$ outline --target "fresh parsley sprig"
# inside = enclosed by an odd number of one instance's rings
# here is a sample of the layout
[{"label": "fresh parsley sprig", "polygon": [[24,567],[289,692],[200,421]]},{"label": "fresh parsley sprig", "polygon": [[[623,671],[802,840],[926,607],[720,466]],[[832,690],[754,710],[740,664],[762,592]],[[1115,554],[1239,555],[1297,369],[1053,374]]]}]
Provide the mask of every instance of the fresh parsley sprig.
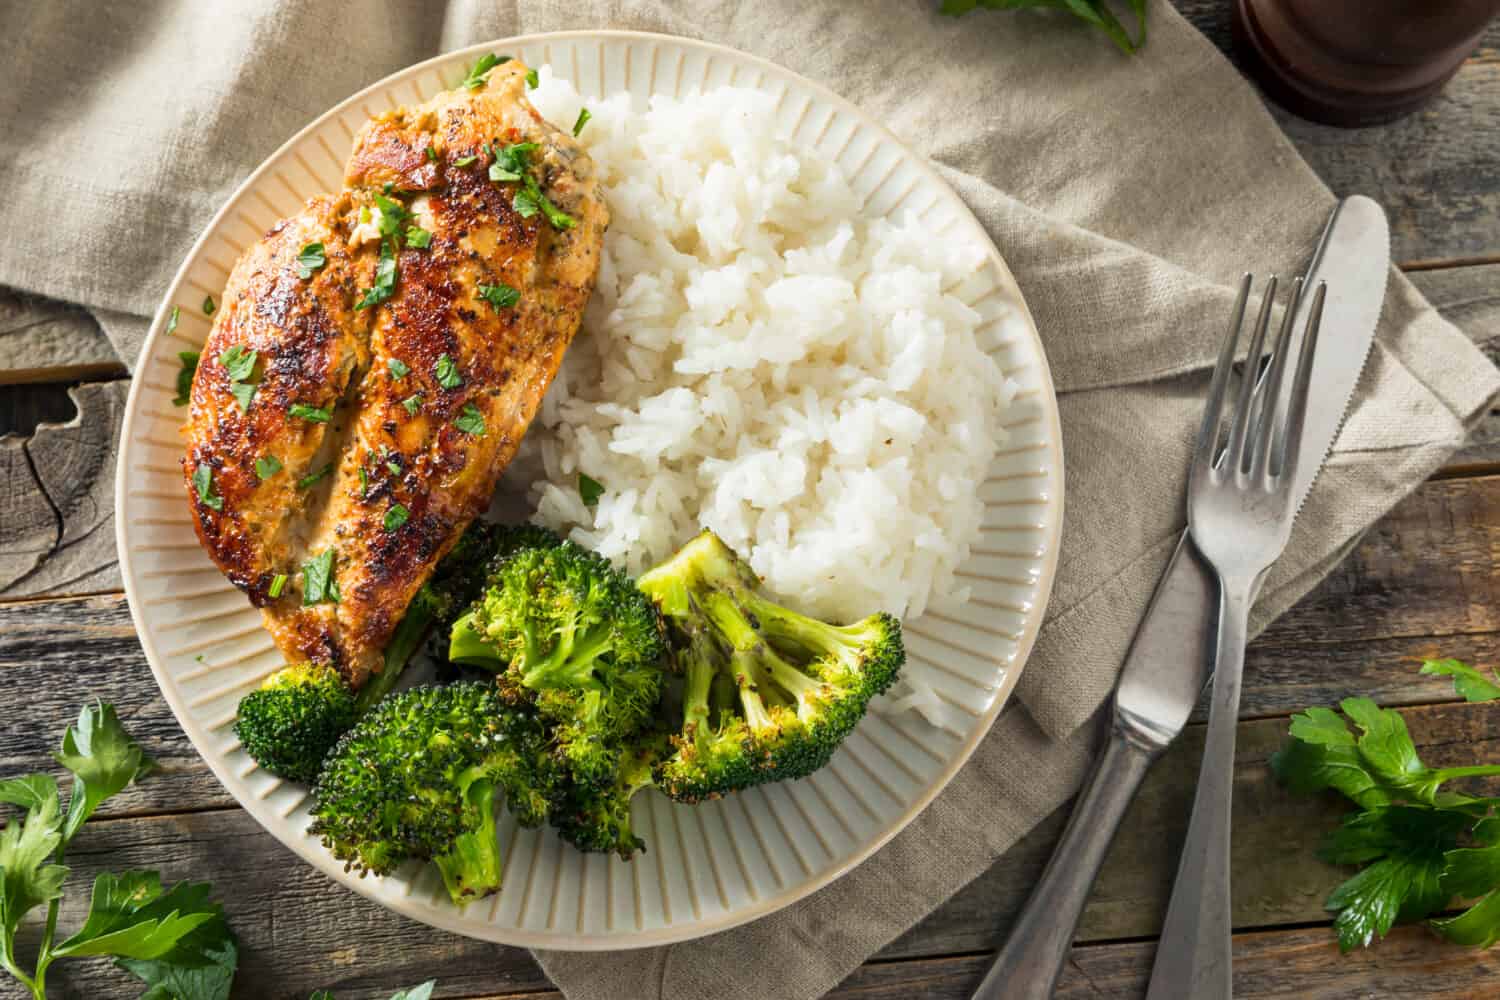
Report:
[{"label": "fresh parsley sprig", "polygon": [[[46,1000],[46,976],[53,962],[71,957],[108,956],[149,986],[146,996],[194,1000],[224,1000],[228,995],[237,963],[237,945],[207,884],[181,883],[166,889],[156,871],[105,872],[95,878],[89,910],[81,927],[59,943],[57,938],[59,906],[69,869],[63,863],[68,846],[100,804],[152,770],[155,764],[125,731],[111,705],[97,704],[85,707],[64,736],[57,761],[74,776],[65,808],[57,779],[41,773],[0,780],[0,801],[20,807],[26,815],[12,818],[0,833],[0,965],[25,986],[34,1000]],[[24,970],[15,946],[16,931],[27,912],[47,904],[43,934],[32,971]]]},{"label": "fresh parsley sprig", "polygon": [[[1326,708],[1311,708],[1292,717],[1288,743],[1270,760],[1273,771],[1282,784],[1298,794],[1337,791],[1359,806],[1326,841],[1320,856],[1333,863],[1366,866],[1330,894],[1325,907],[1337,913],[1334,924],[1342,951],[1367,946],[1397,923],[1426,919],[1445,910],[1455,897],[1478,900],[1457,917],[1431,920],[1431,927],[1455,942],[1486,948],[1500,938],[1500,816],[1492,812],[1500,800],[1466,795],[1443,787],[1454,780],[1500,775],[1500,764],[1431,769],[1421,761],[1401,715],[1363,697],[1341,701],[1342,714]],[[1451,659],[1424,662],[1421,673],[1453,677],[1457,694],[1472,702],[1500,699],[1500,678]]]},{"label": "fresh parsley sprig", "polygon": [[1104,32],[1121,51],[1128,55],[1138,51],[1146,42],[1146,16],[1147,0],[1127,0],[1127,6],[1136,23],[1138,38],[1132,40],[1128,31],[1111,9],[1107,0],[941,0],[940,13],[950,16],[960,16],[976,9],[1009,10],[1028,8],[1055,9],[1065,11]]}]

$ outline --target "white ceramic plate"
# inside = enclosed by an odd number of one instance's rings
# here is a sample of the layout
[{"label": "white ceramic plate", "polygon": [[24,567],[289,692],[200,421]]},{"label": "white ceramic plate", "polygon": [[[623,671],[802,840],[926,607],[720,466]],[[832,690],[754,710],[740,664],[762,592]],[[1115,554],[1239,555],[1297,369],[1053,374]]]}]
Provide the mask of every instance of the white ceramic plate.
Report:
[{"label": "white ceramic plate", "polygon": [[[624,32],[575,32],[520,37],[449,54],[399,72],[343,102],[303,130],[256,170],[214,218],[173,281],[139,359],[122,433],[116,503],[119,556],[134,621],[159,685],[187,734],[226,788],[273,835],[329,876],[404,915],[465,935],[517,945],[570,949],[617,949],[689,939],[765,915],[823,886],[868,856],[907,824],[935,797],[983,738],[1014,686],[1041,621],[1055,566],[1061,519],[1063,476],[1057,405],[1041,344],[1014,279],[972,214],[929,166],[870,117],[817,84],[750,55],[684,39]],[[678,95],[726,84],[760,88],[778,97],[778,116],[792,136],[842,166],[873,216],[912,211],[945,239],[971,241],[986,250],[989,263],[958,290],[987,320],[981,340],[1022,391],[1009,416],[1009,436],[983,487],[987,508],[982,536],[960,574],[975,596],[962,610],[905,623],[911,668],[925,671],[959,721],[951,731],[931,726],[913,713],[867,716],[826,769],[803,781],[767,786],[698,807],[676,805],[653,791],[637,800],[637,829],[650,848],[631,862],[577,852],[546,829],[522,831],[502,820],[507,875],[502,892],[461,910],[450,903],[433,869],[415,865],[386,879],[350,876],[308,833],[306,790],[261,772],[240,748],[231,728],[237,701],[282,662],[250,604],[214,568],[194,537],[179,464],[184,410],[172,406],[179,351],[199,348],[211,326],[200,305],[208,294],[218,300],[233,261],[274,223],[317,193],[337,190],[352,137],[367,116],[390,107],[422,101],[463,79],[466,67],[485,51],[509,52],[533,66],[549,64],[588,98],[628,91],[641,106],[652,93]],[[181,308],[177,330],[164,329],[173,306]]]}]

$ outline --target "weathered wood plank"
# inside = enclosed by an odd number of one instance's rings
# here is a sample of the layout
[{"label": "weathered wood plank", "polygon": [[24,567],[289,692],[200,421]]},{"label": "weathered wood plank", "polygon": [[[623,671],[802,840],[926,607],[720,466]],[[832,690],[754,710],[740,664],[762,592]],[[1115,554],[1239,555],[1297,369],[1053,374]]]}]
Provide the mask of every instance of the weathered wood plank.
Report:
[{"label": "weathered wood plank", "polygon": [[[1439,97],[1422,110],[1386,125],[1352,130],[1311,124],[1273,105],[1270,110],[1312,169],[1339,195],[1366,193],[1381,203],[1391,218],[1393,260],[1411,262],[1500,255],[1500,191],[1493,182],[1500,165],[1500,27],[1492,22],[1479,47]],[[1234,59],[1230,35],[1230,4],[1219,0],[1173,0],[1177,9]],[[1150,58],[1149,43],[1141,58]]]},{"label": "weathered wood plank", "polygon": [[28,438],[7,437],[0,453],[0,473],[5,476],[0,491],[0,595],[11,598],[60,593],[83,593],[116,590],[121,586],[113,533],[113,497],[116,444],[129,383],[117,381],[85,384],[69,390],[78,414],[66,423],[41,423]]},{"label": "weathered wood plank", "polygon": [[[1282,718],[1242,722],[1237,737],[1233,846],[1234,926],[1250,928],[1326,920],[1322,904],[1329,891],[1353,872],[1318,860],[1314,851],[1347,808],[1334,797],[1298,798],[1278,787],[1269,771],[1268,758],[1285,740],[1287,722]],[[1193,725],[1150,773],[1121,827],[1078,929],[1079,942],[1149,937],[1159,932],[1190,810],[1204,732],[1203,725]],[[998,946],[1039,875],[1065,819],[1066,807],[1027,837],[990,870],[881,953],[882,959],[988,950]],[[1452,704],[1402,709],[1424,759],[1436,766],[1500,759],[1500,712],[1492,707]]]},{"label": "weathered wood plank", "polygon": [[[327,986],[341,1000],[387,1000],[396,988],[436,977],[442,982],[438,996],[457,997],[547,988],[547,982],[527,951],[462,938],[407,920],[339,886],[293,857],[245,812],[227,811],[92,822],[74,843],[67,860],[72,869],[59,926],[77,927],[87,907],[88,887],[97,872],[135,867],[160,870],[165,881],[212,881],[240,942],[241,960],[234,996],[248,1000],[304,1000],[313,989]],[[79,961],[58,964],[48,978],[51,996],[65,1000],[136,996],[132,979],[105,962]]]},{"label": "weathered wood plank", "polygon": [[[159,867],[166,879],[212,879],[243,945],[241,996],[300,998],[316,986],[332,986],[341,1000],[383,1000],[394,984],[440,975],[446,996],[543,989],[547,985],[525,952],[447,935],[406,921],[338,886],[298,862],[239,809],[185,814],[123,818],[91,823],[68,857],[76,871],[62,920],[65,927],[81,919],[87,893],[78,892],[104,867]],[[1330,799],[1295,799],[1273,785],[1265,761],[1284,736],[1284,720],[1259,720],[1241,725],[1237,772],[1235,845],[1236,925],[1249,927],[1321,921],[1323,897],[1349,873],[1318,861],[1313,850],[1344,808]],[[1196,726],[1184,743],[1158,766],[1128,816],[1079,930],[1082,941],[1143,937],[1157,933],[1185,826],[1202,729]],[[1045,835],[1055,832],[1056,821],[883,954],[887,958],[989,950],[1002,940],[1006,919],[1024,899],[1046,857]],[[1500,714],[1487,707],[1458,704],[1404,710],[1418,745],[1434,765],[1500,757]],[[106,965],[88,964],[65,969],[57,982],[63,996],[124,995],[123,978]]]},{"label": "weathered wood plank", "polygon": [[124,369],[113,348],[94,319],[80,307],[21,293],[9,288],[0,288],[0,385],[39,381],[56,381],[105,377],[123,373]]},{"label": "weathered wood plank", "polygon": [[[1258,998],[1295,998],[1299,1000],[1373,1000],[1378,997],[1414,1000],[1472,1000],[1492,996],[1495,977],[1500,974],[1500,952],[1465,950],[1439,941],[1429,932],[1416,926],[1397,929],[1377,947],[1341,956],[1330,934],[1325,929],[1300,929],[1237,934],[1234,940],[1234,996],[1239,1000]],[[929,1000],[967,1000],[987,969],[991,957],[980,955],[871,964],[864,966],[828,995],[828,1000],[906,1000],[916,996]],[[1143,997],[1156,947],[1153,941],[1077,947],[1073,951],[1053,1000],[1136,1000]]]},{"label": "weathered wood plank", "polygon": [[[1463,330],[1477,343],[1483,344],[1491,360],[1500,363],[1500,263],[1480,266],[1446,268],[1410,272],[1409,277],[1440,312]],[[1448,474],[1470,474],[1500,468],[1500,410],[1494,410],[1476,427],[1469,441],[1448,463]]]}]

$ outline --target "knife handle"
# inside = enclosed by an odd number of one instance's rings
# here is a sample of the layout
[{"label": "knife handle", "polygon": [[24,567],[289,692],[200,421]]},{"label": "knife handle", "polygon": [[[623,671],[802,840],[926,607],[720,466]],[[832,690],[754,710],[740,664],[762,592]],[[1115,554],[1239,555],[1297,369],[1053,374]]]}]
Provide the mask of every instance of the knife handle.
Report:
[{"label": "knife handle", "polygon": [[1105,747],[1087,784],[1076,803],[1064,833],[1018,921],[987,975],[973,994],[974,1000],[1036,1000],[1051,996],[1071,948],[1073,936],[1092,887],[1123,816],[1145,774],[1162,750],[1134,738],[1116,715]]}]

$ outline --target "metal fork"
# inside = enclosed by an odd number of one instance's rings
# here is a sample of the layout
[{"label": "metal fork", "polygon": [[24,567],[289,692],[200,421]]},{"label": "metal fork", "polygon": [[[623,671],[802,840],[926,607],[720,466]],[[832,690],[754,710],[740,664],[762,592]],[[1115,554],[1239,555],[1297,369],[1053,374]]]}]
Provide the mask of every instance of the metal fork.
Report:
[{"label": "metal fork", "polygon": [[1264,292],[1226,437],[1222,429],[1223,413],[1253,277],[1247,274],[1241,285],[1230,327],[1214,372],[1188,484],[1189,533],[1196,548],[1217,573],[1220,587],[1217,663],[1212,690],[1209,726],[1191,820],[1150,982],[1147,1000],[1230,1000],[1232,993],[1230,878],[1230,828],[1236,730],[1250,605],[1261,578],[1286,547],[1297,510],[1292,488],[1307,407],[1313,359],[1326,290],[1321,283],[1315,291],[1286,406],[1278,406],[1286,373],[1293,320],[1302,288],[1297,280],[1273,349],[1269,370],[1258,386],[1254,374],[1265,344],[1278,279],[1271,277]]}]

